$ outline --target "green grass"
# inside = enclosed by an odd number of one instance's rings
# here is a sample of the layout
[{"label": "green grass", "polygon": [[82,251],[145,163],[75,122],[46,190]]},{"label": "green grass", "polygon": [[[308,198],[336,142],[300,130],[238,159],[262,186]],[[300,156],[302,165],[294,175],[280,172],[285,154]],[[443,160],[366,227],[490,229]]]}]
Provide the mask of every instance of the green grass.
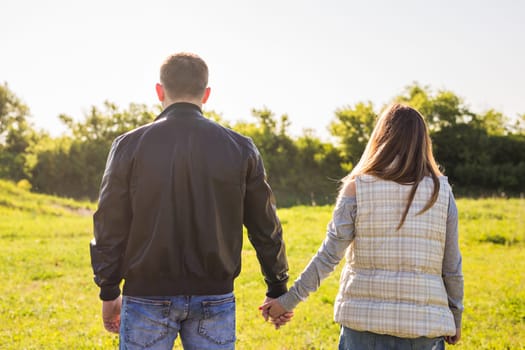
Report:
[{"label": "green grass", "polygon": [[[117,349],[118,338],[104,331],[101,323],[98,290],[92,281],[88,244],[92,237],[91,215],[94,205],[29,193],[0,180],[0,344],[0,349]],[[456,349],[525,349],[525,204],[525,200],[486,199],[480,200],[460,199],[458,203],[460,214],[460,243],[463,255],[465,282],[465,309],[462,340]],[[243,255],[243,271],[236,281],[238,349],[335,349],[337,343],[339,328],[333,321],[333,301],[338,289],[338,280],[341,264],[334,274],[324,281],[319,291],[297,307],[293,321],[277,332],[260,318],[257,308],[263,299],[265,289],[254,251],[246,239]],[[279,215],[283,223],[292,280],[294,280],[315,253],[324,238],[326,226],[331,216],[331,206],[319,207],[297,207],[279,210]],[[176,349],[182,349],[177,341]]]}]

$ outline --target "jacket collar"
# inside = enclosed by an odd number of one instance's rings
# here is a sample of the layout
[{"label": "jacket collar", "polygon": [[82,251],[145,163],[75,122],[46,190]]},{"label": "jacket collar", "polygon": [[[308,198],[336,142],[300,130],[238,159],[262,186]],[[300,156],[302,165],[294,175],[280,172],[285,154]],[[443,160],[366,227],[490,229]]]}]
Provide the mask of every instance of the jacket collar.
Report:
[{"label": "jacket collar", "polygon": [[200,107],[194,104],[186,102],[178,102],[170,105],[161,112],[155,119],[155,121],[170,116],[176,116],[182,113],[189,113],[193,112],[193,113],[197,112],[198,115],[202,116],[202,111]]}]

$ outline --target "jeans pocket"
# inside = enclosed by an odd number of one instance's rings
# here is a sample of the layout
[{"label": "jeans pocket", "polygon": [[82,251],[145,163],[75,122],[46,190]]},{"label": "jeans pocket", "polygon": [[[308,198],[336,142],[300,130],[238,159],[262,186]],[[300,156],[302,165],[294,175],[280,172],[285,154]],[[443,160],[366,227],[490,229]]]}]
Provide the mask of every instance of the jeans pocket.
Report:
[{"label": "jeans pocket", "polygon": [[432,350],[444,350],[445,348],[445,342],[443,337],[440,337],[436,339],[436,342]]},{"label": "jeans pocket", "polygon": [[235,297],[232,296],[225,299],[204,301],[201,303],[203,312],[203,317],[201,321],[200,319],[198,333],[219,345],[223,345],[235,342]]},{"label": "jeans pocket", "polygon": [[445,350],[444,339],[443,337],[431,338],[423,337],[419,337],[421,338],[417,338],[411,339],[412,346],[411,348],[415,350]]},{"label": "jeans pocket", "polygon": [[171,302],[168,300],[149,298],[144,298],[125,296],[123,304],[123,316],[121,333],[126,343],[137,345],[141,347],[150,347],[165,337],[168,333],[168,320]]}]

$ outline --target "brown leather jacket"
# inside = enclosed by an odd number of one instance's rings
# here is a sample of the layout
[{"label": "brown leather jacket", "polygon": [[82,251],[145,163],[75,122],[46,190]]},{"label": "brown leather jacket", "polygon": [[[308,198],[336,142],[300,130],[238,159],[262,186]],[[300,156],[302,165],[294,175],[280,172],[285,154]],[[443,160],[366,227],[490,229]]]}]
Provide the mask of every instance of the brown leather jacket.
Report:
[{"label": "brown leather jacket", "polygon": [[125,280],[123,294],[134,296],[210,295],[233,292],[233,282],[240,272],[243,235],[243,224],[247,229],[249,238],[256,251],[268,288],[267,296],[276,297],[287,291],[288,269],[281,226],[276,214],[274,197],[265,177],[264,167],[258,150],[250,139],[205,118],[198,106],[187,103],[175,103],[164,110],[154,122],[120,136],[114,142],[110,151],[101,186],[98,209],[94,215],[94,238],[90,247],[95,282],[101,288],[100,295],[101,300],[112,300],[120,294],[120,281]]}]

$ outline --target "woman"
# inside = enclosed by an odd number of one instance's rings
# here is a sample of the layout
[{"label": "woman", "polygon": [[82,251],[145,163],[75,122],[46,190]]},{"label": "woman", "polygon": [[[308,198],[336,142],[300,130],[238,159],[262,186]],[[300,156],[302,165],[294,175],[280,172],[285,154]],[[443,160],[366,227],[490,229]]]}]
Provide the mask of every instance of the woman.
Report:
[{"label": "woman", "polygon": [[344,180],[323,245],[287,294],[261,306],[264,317],[270,317],[279,326],[279,316],[291,311],[312,292],[318,289],[321,280],[330,274],[346,253],[346,262],[340,280],[340,286],[334,307],[335,321],[341,324],[339,349],[444,349],[444,339],[451,345],[460,340],[463,291],[463,278],[461,268],[461,257],[458,245],[458,218],[456,204],[446,177],[442,175],[433,157],[430,137],[422,116],[412,108],[395,103],[387,108],[380,116],[359,163]]}]

